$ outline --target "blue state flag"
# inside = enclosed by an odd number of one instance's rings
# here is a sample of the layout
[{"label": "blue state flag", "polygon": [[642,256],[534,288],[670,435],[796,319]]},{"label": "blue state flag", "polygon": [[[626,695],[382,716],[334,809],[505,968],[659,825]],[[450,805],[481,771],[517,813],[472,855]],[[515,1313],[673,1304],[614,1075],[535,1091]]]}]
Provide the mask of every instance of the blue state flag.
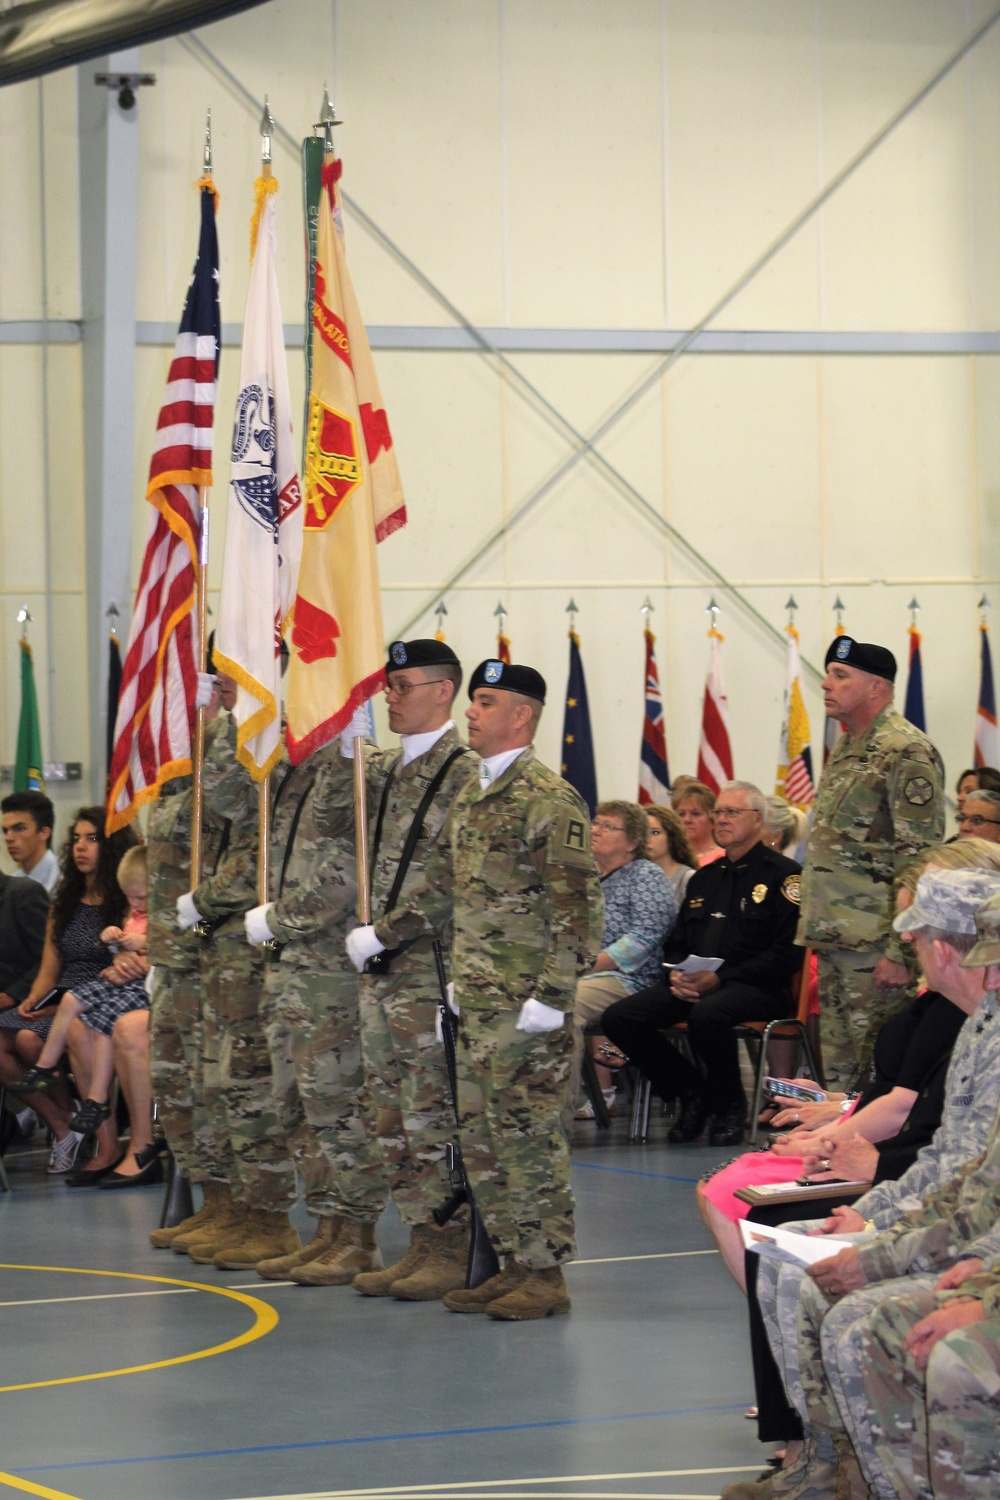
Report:
[{"label": "blue state flag", "polygon": [[909,648],[909,667],[903,717],[921,731],[926,732],[926,723],[923,688],[921,650],[921,633],[912,625],[909,630],[910,643]]},{"label": "blue state flag", "polygon": [[569,634],[570,644],[569,670],[564,720],[561,774],[579,792],[593,817],[597,802],[596,772],[586,684],[578,636],[572,629]]}]

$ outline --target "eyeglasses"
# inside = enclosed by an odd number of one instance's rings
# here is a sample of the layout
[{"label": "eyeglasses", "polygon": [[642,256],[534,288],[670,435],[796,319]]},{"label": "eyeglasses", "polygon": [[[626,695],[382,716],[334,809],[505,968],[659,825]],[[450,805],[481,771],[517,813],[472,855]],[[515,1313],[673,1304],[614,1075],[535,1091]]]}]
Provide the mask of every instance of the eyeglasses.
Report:
[{"label": "eyeglasses", "polygon": [[961,826],[968,826],[974,828],[978,828],[988,824],[991,824],[1000,826],[1000,820],[987,818],[980,815],[965,815],[960,821]]},{"label": "eyeglasses", "polygon": [[592,828],[604,831],[611,831],[624,832],[623,826],[611,823],[604,819],[594,819],[592,822]]},{"label": "eyeglasses", "polygon": [[423,686],[432,685],[445,679],[439,678],[412,683],[405,682],[393,685],[387,684],[383,691],[386,697],[395,696],[401,698],[405,698],[415,689]]}]

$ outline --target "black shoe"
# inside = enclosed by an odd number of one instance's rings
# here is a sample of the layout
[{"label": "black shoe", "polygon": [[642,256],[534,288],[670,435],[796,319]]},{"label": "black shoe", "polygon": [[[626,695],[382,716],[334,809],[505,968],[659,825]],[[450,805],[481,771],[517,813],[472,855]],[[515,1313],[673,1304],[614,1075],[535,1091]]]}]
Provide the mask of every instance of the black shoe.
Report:
[{"label": "black shoe", "polygon": [[707,1117],[707,1113],[702,1095],[693,1091],[688,1091],[682,1097],[682,1106],[680,1118],[668,1133],[668,1142],[673,1143],[687,1143],[697,1140],[703,1132]]},{"label": "black shoe", "polygon": [[124,1154],[112,1163],[102,1168],[87,1170],[86,1165],[74,1166],[73,1170],[63,1176],[63,1183],[72,1188],[87,1188],[99,1186],[105,1177],[113,1171],[124,1158]]},{"label": "black shoe", "polygon": [[715,1146],[727,1146],[738,1145],[743,1141],[746,1109],[743,1101],[729,1105],[725,1111],[717,1115],[710,1133],[710,1145]]},{"label": "black shoe", "polygon": [[105,1102],[99,1102],[89,1097],[70,1121],[69,1128],[86,1138],[96,1135],[101,1126],[110,1117],[110,1106]]},{"label": "black shoe", "polygon": [[140,1164],[140,1169],[136,1174],[124,1175],[116,1171],[109,1172],[98,1184],[100,1188],[113,1190],[161,1184],[165,1176],[162,1159],[157,1155],[147,1160],[144,1152],[139,1152],[135,1158]]}]

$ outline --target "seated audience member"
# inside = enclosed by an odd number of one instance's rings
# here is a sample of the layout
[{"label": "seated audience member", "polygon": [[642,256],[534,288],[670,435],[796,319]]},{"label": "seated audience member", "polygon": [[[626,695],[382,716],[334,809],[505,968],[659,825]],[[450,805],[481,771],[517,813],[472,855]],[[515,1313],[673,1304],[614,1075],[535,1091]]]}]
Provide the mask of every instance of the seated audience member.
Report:
[{"label": "seated audience member", "polygon": [[808,832],[808,820],[802,811],[777,795],[766,796],[767,807],[761,841],[768,847],[780,853],[784,853],[805,842]]},{"label": "seated audience member", "polygon": [[[600,874],[605,906],[605,921],[602,945],[593,972],[577,984],[574,1013],[574,1047],[567,1114],[571,1117],[579,1091],[586,1026],[598,1021],[610,1003],[644,988],[659,975],[664,942],[672,930],[677,917],[677,903],[670,883],[663,871],[647,857],[648,819],[642,806],[623,801],[599,803],[592,821],[592,852]],[[614,1103],[615,1091],[606,1068],[598,1072],[608,1107]],[[588,1101],[581,1118],[593,1118],[593,1108]]]},{"label": "seated audience member", "polygon": [[710,788],[690,777],[681,777],[676,780],[671,799],[671,806],[681,820],[699,867],[722,858],[723,850],[717,842],[714,834],[712,818],[716,799]]},{"label": "seated audience member", "polygon": [[682,821],[672,808],[647,805],[644,809],[647,820],[647,858],[663,871],[671,885],[678,908],[683,900],[687,885],[698,864],[687,837]]},{"label": "seated audience member", "polygon": [[[776,1114],[773,1125],[796,1127],[773,1141],[768,1150],[746,1153],[702,1180],[696,1192],[701,1217],[715,1238],[725,1264],[742,1290],[746,1291],[745,1257],[737,1222],[748,1214],[748,1205],[734,1196],[737,1188],[795,1181],[804,1173],[815,1181],[830,1181],[834,1192],[838,1179],[877,1183],[898,1178],[915,1161],[917,1152],[930,1142],[941,1121],[946,1073],[953,1045],[968,1013],[958,1003],[928,988],[884,1024],[875,1041],[872,1077],[855,1104],[844,1094],[828,1093],[824,1104],[789,1102]],[[1000,850],[977,839],[932,847],[908,869],[897,895],[897,910],[907,910],[923,870],[976,868],[1000,874]]]},{"label": "seated audience member", "polygon": [[[44,887],[32,880],[19,879],[0,873],[0,1086],[15,1081],[20,1072],[16,1051],[16,1034],[22,1027],[16,1006],[27,996],[37,972],[43,948],[49,902]],[[4,1019],[15,1024],[4,1026]]]},{"label": "seated audience member", "polygon": [[[33,1008],[56,988],[72,988],[98,978],[114,957],[100,941],[100,932],[109,925],[120,925],[127,905],[115,878],[118,864],[126,849],[138,842],[133,829],[125,828],[107,838],[104,833],[105,810],[101,807],[82,808],[74,820],[61,856],[61,876],[50,911],[40,968],[27,996],[18,1008],[17,1057],[28,1066],[38,1059],[56,1008],[54,1003],[38,1012]],[[81,1138],[69,1129],[71,1094],[64,1083],[51,1090],[26,1093],[27,1101],[54,1131],[58,1163],[49,1170],[68,1172]],[[118,1162],[118,1138],[114,1121],[109,1119],[97,1134],[98,1153],[89,1167],[70,1171],[67,1180],[73,1185],[90,1185]],[[89,1082],[89,1046],[85,1037],[77,1041],[74,1027],[69,1038],[71,1062],[81,1097],[86,1098]],[[16,1090],[24,1069],[18,1066],[9,1086]],[[142,961],[134,959],[135,973],[142,972]]]},{"label": "seated audience member", "polygon": [[[851,1205],[834,1208],[827,1218],[794,1223],[789,1227],[817,1234],[852,1235],[853,1246],[809,1268],[760,1260],[756,1268],[756,1301],[784,1389],[808,1429],[812,1421],[803,1380],[815,1391],[815,1329],[803,1329],[803,1313],[813,1320],[812,1292],[832,1289],[828,1268],[848,1276],[861,1257],[870,1269],[839,1289],[861,1289],[833,1303],[831,1335],[855,1367],[867,1312],[900,1283],[883,1284],[883,1276],[915,1275],[947,1260],[956,1260],[981,1231],[972,1212],[952,1213],[966,1183],[987,1183],[987,1164],[995,1150],[997,1101],[1000,1094],[1000,1011],[994,991],[1000,971],[992,959],[1000,952],[1000,894],[1000,876],[976,869],[927,870],[919,879],[913,904],[896,917],[894,926],[912,946],[926,981],[967,1013],[947,1070],[941,1125],[899,1180],[883,1180]],[[800,1443],[789,1443],[784,1465],[795,1472],[783,1475],[777,1492],[791,1496],[820,1478],[813,1466],[818,1455],[833,1466],[850,1453],[833,1433],[834,1443],[812,1428],[812,1445],[802,1454]],[[870,1433],[856,1449],[878,1495],[892,1493],[870,1452]],[[907,1225],[929,1223],[940,1218],[937,1246],[927,1260],[922,1258],[921,1234],[905,1233]],[[744,1500],[746,1490],[738,1484],[723,1491],[728,1500]],[[884,1269],[877,1247],[888,1246],[885,1264],[893,1257],[893,1269]],[[826,1469],[822,1483],[839,1484]],[[762,1438],[782,1435],[762,1431]]]},{"label": "seated audience member", "polygon": [[37,1063],[26,1073],[21,1085],[24,1090],[44,1092],[56,1086],[61,1078],[56,1065],[63,1052],[72,1023],[79,1015],[93,1035],[93,1062],[87,1099],[70,1123],[70,1129],[89,1139],[110,1115],[108,1099],[114,1068],[112,1033],[118,1018],[132,1011],[149,1009],[144,977],[129,977],[129,967],[119,957],[119,952],[146,957],[146,848],[142,845],[127,850],[116,871],[117,882],[128,901],[128,911],[121,926],[114,924],[101,931],[99,941],[116,956],[98,978],[64,990]]},{"label": "seated audience member", "polygon": [[0,801],[0,821],[8,854],[18,867],[18,874],[27,876],[43,886],[48,896],[52,897],[60,876],[59,864],[50,847],[54,826],[54,811],[52,802],[45,794],[35,789],[9,794]]},{"label": "seated audience member", "polygon": [[1000,844],[1000,793],[977,790],[967,792],[959,822],[959,839],[978,838]]},{"label": "seated audience member", "polygon": [[[803,950],[794,943],[799,910],[799,865],[760,842],[767,799],[750,783],[735,781],[722,786],[713,817],[723,857],[692,876],[666,955],[668,963],[679,964],[691,956],[721,960],[721,964],[686,973],[675,968],[665,980],[609,1007],[602,1020],[605,1034],[649,1079],[661,1099],[682,1099],[681,1117],[668,1136],[673,1143],[696,1140],[712,1116],[711,1144],[735,1144],[742,1139],[746,1109],[733,1024],[749,1020],[766,1020],[789,1015],[794,1009],[791,980],[802,965]],[[688,1037],[701,1072],[663,1035],[663,1028],[687,1021]]]}]

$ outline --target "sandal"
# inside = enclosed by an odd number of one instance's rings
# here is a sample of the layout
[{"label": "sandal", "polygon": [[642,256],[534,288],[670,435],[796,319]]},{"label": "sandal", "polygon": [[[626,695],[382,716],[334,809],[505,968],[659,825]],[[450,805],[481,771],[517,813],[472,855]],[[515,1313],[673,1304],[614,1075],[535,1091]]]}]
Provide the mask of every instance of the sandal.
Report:
[{"label": "sandal", "polygon": [[95,1135],[100,1127],[110,1117],[110,1107],[108,1103],[88,1098],[69,1123],[69,1128],[85,1137]]},{"label": "sandal", "polygon": [[596,1048],[596,1059],[604,1066],[612,1070],[616,1070],[628,1065],[629,1060],[626,1054],[610,1042],[606,1041]]},{"label": "sandal", "polygon": [[50,1091],[61,1081],[62,1075],[57,1067],[44,1067],[36,1065],[27,1070],[22,1079],[17,1086],[17,1091],[24,1093],[38,1092],[43,1093]]}]

